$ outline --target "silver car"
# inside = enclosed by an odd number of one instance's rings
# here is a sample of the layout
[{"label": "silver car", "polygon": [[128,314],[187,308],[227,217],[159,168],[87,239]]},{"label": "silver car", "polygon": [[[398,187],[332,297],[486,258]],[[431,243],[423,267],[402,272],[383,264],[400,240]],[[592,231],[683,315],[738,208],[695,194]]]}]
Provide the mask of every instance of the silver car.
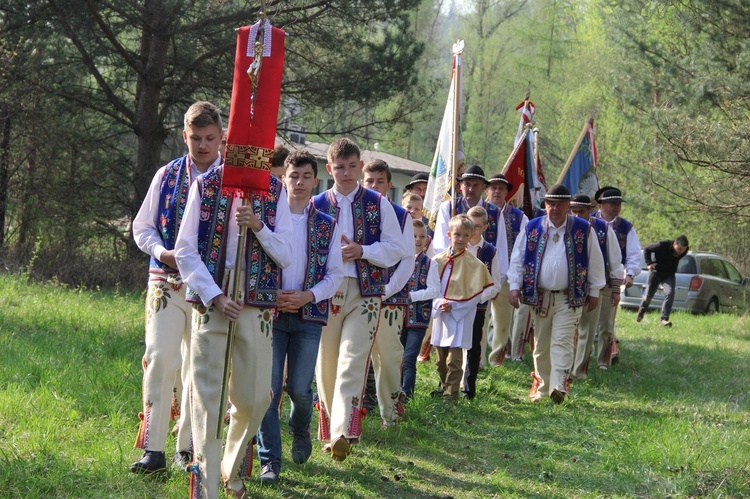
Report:
[{"label": "silver car", "polygon": [[[748,309],[748,289],[750,285],[750,279],[744,278],[733,264],[718,254],[691,251],[680,260],[677,270],[675,282],[675,294],[673,310],[687,311],[697,314],[709,314],[721,311],[734,311],[743,312]],[[621,296],[620,307],[637,309],[647,289],[648,271],[643,254],[641,252],[641,263],[642,273],[635,277],[633,286],[624,290]],[[660,286],[651,302],[649,309],[660,309],[665,296]]]}]

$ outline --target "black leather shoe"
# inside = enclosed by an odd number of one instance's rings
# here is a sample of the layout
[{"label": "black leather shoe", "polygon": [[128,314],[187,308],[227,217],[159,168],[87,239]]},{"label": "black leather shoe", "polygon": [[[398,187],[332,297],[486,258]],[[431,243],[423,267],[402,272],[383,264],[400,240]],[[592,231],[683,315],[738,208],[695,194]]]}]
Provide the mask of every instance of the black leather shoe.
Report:
[{"label": "black leather shoe", "polygon": [[164,452],[154,451],[145,451],[141,460],[134,463],[130,467],[131,472],[136,473],[150,474],[160,472],[166,470],[166,461]]}]

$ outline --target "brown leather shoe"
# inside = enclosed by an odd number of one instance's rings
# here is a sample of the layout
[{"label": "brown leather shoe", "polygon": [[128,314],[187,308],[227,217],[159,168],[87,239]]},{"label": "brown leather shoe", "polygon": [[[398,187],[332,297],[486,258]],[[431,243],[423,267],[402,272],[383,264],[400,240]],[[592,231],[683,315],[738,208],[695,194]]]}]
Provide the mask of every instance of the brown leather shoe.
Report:
[{"label": "brown leather shoe", "polygon": [[337,461],[344,461],[351,451],[351,447],[349,441],[344,437],[342,436],[337,438],[332,441],[331,450],[331,454],[333,459]]},{"label": "brown leather shoe", "polygon": [[564,401],[565,397],[565,392],[563,392],[557,389],[555,389],[550,393],[550,397],[555,404],[560,404]]},{"label": "brown leather shoe", "polygon": [[229,487],[225,487],[225,494],[228,498],[237,499],[250,499],[244,486],[244,484],[241,490],[237,491]]}]

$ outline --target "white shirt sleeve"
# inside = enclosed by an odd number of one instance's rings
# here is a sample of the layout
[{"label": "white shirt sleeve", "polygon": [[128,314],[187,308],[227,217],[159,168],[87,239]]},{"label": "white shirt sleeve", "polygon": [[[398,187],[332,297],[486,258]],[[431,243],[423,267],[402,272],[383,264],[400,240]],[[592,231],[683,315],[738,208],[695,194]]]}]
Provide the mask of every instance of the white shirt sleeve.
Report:
[{"label": "white shirt sleeve", "polygon": [[588,278],[590,289],[590,296],[595,297],[599,297],[599,291],[605,286],[606,280],[603,257],[594,228],[590,226],[587,246],[588,256]]},{"label": "white shirt sleeve", "polygon": [[426,288],[422,290],[417,290],[409,292],[409,297],[412,302],[424,301],[437,298],[440,293],[440,280],[438,272],[438,265],[435,261],[431,261],[428,271]]},{"label": "white shirt sleeve", "polygon": [[155,174],[141,206],[133,222],[133,237],[140,250],[152,257],[158,260],[162,252],[166,250],[158,227],[159,205],[159,201],[161,185],[167,166],[163,166]]},{"label": "white shirt sleeve", "polygon": [[183,279],[189,287],[198,293],[206,307],[210,306],[213,299],[223,293],[221,289],[216,283],[201,259],[198,250],[198,231],[200,218],[201,198],[198,180],[191,185],[189,194],[175,246],[175,255],[180,273]]},{"label": "white shirt sleeve", "polygon": [[483,303],[495,297],[499,292],[505,279],[505,275],[501,273],[501,265],[499,256],[501,252],[496,250],[495,256],[493,258],[491,264],[491,275],[493,283],[492,285],[484,289],[480,298],[480,303]]},{"label": "white shirt sleeve", "polygon": [[448,225],[450,218],[451,201],[444,201],[440,206],[437,217],[434,235],[431,246],[433,256],[438,254],[447,249],[450,245],[448,237],[449,228]]},{"label": "white shirt sleeve", "polygon": [[624,278],[624,268],[621,259],[621,251],[614,230],[608,226],[607,231],[606,243],[608,259],[609,260],[610,278],[621,280]]},{"label": "white shirt sleeve", "polygon": [[403,236],[400,225],[389,200],[385,197],[381,197],[380,202],[380,231],[381,229],[380,241],[369,245],[362,245],[362,258],[366,259],[371,263],[377,266],[385,268],[393,266],[397,263],[406,255],[414,253],[413,235],[409,246]]},{"label": "white shirt sleeve", "polygon": [[[281,269],[288,267],[291,263],[293,257],[292,248],[294,231],[285,188],[282,187],[281,193],[277,201],[276,218],[274,226],[274,230],[269,229],[264,222],[262,229],[257,232],[253,231],[255,235],[265,251]],[[233,219],[232,223],[237,223]]]},{"label": "white shirt sleeve", "polygon": [[323,279],[310,289],[315,297],[315,303],[331,298],[338,289],[344,277],[343,261],[341,251],[341,232],[338,224],[335,224],[334,229],[333,236],[330,242],[328,259],[326,266],[326,273]]},{"label": "white shirt sleeve", "polygon": [[411,222],[411,217],[408,213],[402,236],[408,248],[408,242],[411,241],[411,251],[401,259],[393,275],[386,285],[383,300],[387,299],[402,290],[407,284],[414,270],[415,264],[414,238],[413,231],[413,226]]},{"label": "white shirt sleeve", "polygon": [[625,265],[627,274],[634,276],[638,276],[642,271],[640,265],[641,245],[634,227],[633,226],[627,236],[626,243],[626,263]]},{"label": "white shirt sleeve", "polygon": [[507,275],[510,291],[516,290],[520,290],[523,278],[523,262],[526,244],[526,232],[525,228],[519,234],[515,242],[512,252]]}]

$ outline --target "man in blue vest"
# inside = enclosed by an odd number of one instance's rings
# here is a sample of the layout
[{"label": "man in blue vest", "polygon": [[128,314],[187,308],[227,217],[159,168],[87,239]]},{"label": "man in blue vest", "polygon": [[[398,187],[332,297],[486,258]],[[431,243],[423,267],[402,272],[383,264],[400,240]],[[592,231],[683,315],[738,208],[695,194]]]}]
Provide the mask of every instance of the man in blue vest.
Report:
[{"label": "man in blue vest", "polygon": [[[485,239],[499,249],[504,248],[506,243],[498,239],[498,224],[500,216],[499,208],[483,199],[483,195],[489,183],[482,168],[477,165],[472,165],[465,170],[458,179],[460,183],[460,190],[461,194],[456,201],[456,214],[466,214],[471,207],[480,206],[486,210],[488,215],[488,226],[483,235]],[[448,238],[448,223],[452,217],[451,210],[451,200],[441,203],[437,217],[433,242],[435,254],[442,252],[450,246]]]},{"label": "man in blue vest", "polygon": [[[640,261],[641,245],[633,223],[619,216],[624,199],[620,190],[613,187],[599,189],[595,196],[601,210],[595,216],[605,221],[613,230],[616,236],[621,253],[621,261],[625,269],[625,276],[622,283],[627,288],[632,287],[634,277],[641,273]],[[599,324],[598,349],[598,364],[600,369],[605,370],[617,359],[612,356],[615,329],[615,322],[617,307],[612,305],[607,299],[601,305]]]},{"label": "man in blue vest", "polygon": [[317,358],[322,328],[327,322],[330,305],[329,300],[337,290],[343,278],[343,263],[341,253],[341,233],[333,218],[317,210],[310,202],[312,191],[318,184],[316,159],[309,151],[294,151],[286,158],[282,180],[286,188],[293,227],[294,242],[291,265],[281,272],[282,283],[277,295],[277,314],[273,326],[273,346],[272,399],[258,432],[259,442],[258,454],[262,470],[260,477],[261,482],[274,484],[278,482],[282,461],[282,448],[279,410],[286,366],[286,390],[291,400],[289,428],[293,436],[291,455],[294,463],[303,464],[309,459],[312,447],[309,429],[313,407],[313,395],[311,387]]},{"label": "man in blue vest", "polygon": [[508,275],[510,283],[509,303],[516,309],[522,302],[531,306],[535,332],[533,384],[529,396],[532,401],[539,401],[548,396],[556,403],[562,403],[568,391],[569,376],[573,362],[575,330],[584,307],[592,310],[597,306],[599,291],[605,284],[604,265],[596,234],[588,222],[568,214],[571,197],[567,188],[559,184],[552,187],[545,195],[546,216],[531,220],[517,239],[512,254]]},{"label": "man in blue vest", "polygon": [[572,197],[571,206],[572,214],[589,222],[596,233],[600,249],[603,253],[607,283],[600,293],[599,306],[591,311],[584,310],[578,328],[578,340],[573,371],[573,376],[577,379],[583,380],[587,378],[589,361],[598,324],[602,304],[607,300],[612,307],[618,306],[620,298],[620,286],[624,272],[621,260],[621,255],[616,237],[612,229],[603,220],[591,216],[592,204],[590,197],[584,194],[578,194]]},{"label": "man in blue vest", "polygon": [[188,373],[192,309],[186,301],[186,287],[177,269],[174,247],[190,187],[199,175],[222,163],[219,148],[222,142],[222,123],[220,110],[210,102],[200,101],[190,106],[184,117],[183,139],[189,153],[160,168],[155,175],[133,224],[133,236],[138,247],[151,257],[146,305],[146,350],[143,357],[143,410],[135,446],[144,450],[142,459],[132,464],[130,470],[135,473],[152,473],[164,470],[167,466],[164,451],[168,433],[174,386],[178,373],[182,380],[183,394],[177,402],[181,410],[175,460],[183,469],[192,459]]}]

